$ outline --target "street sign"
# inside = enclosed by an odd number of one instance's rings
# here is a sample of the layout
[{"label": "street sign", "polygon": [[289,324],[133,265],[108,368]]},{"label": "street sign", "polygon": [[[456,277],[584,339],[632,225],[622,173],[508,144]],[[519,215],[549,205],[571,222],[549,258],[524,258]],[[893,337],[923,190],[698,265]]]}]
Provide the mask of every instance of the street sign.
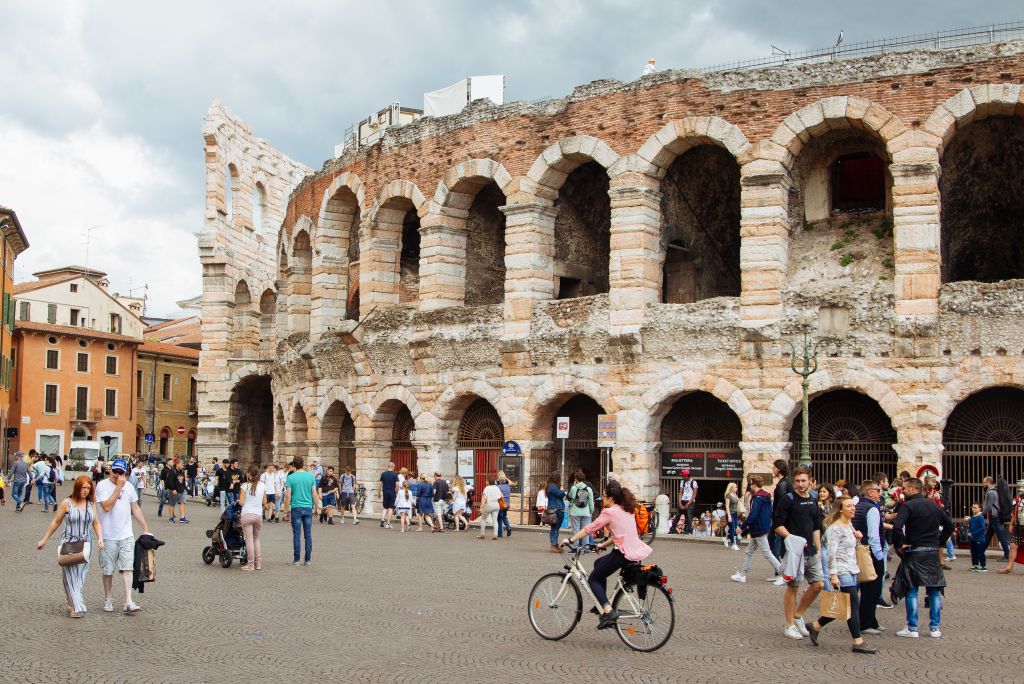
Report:
[{"label": "street sign", "polygon": [[556,438],[561,439],[569,439],[570,423],[570,417],[558,417],[556,420]]},{"label": "street sign", "polygon": [[155,437],[153,433],[146,433],[145,435],[145,439],[146,443],[150,444],[154,443],[155,439]]},{"label": "street sign", "polygon": [[522,453],[520,447],[516,441],[510,440],[503,443],[502,450],[503,454],[511,456],[514,455],[518,455]]},{"label": "street sign", "polygon": [[617,436],[617,417],[614,415],[598,415],[598,448],[614,448]]},{"label": "street sign", "polygon": [[184,425],[179,425],[176,429],[177,434],[180,435],[184,435],[186,431],[186,429]]}]

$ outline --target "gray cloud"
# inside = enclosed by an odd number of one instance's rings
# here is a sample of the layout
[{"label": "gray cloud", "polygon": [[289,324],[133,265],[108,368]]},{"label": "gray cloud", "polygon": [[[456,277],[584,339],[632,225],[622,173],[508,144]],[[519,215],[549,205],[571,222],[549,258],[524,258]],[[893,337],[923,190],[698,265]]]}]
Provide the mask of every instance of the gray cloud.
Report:
[{"label": "gray cloud", "polygon": [[[0,114],[0,163],[21,165],[2,144],[25,134],[18,148],[31,156],[37,144],[48,151],[34,156],[60,166],[67,183],[82,183],[78,207],[106,212],[110,233],[92,263],[113,273],[115,286],[149,281],[153,312],[173,312],[173,301],[199,292],[199,267],[191,234],[201,228],[203,181],[201,118],[211,100],[218,97],[252,124],[254,132],[295,158],[317,168],[353,121],[395,100],[418,108],[422,94],[470,74],[505,73],[509,100],[565,95],[577,84],[605,77],[633,80],[649,56],[656,56],[659,67],[694,67],[768,55],[771,43],[793,50],[826,46],[842,28],[848,42],[1016,19],[1009,3],[990,6],[983,18],[973,6],[946,0],[842,4],[795,0],[784,4],[751,0],[700,0],[644,4],[622,0],[577,0],[491,3],[465,0],[438,2],[319,2],[262,3],[185,1],[176,3],[68,2],[2,3],[4,20],[0,25],[0,91],[6,93]],[[0,174],[0,202],[16,206],[34,246],[20,261],[19,273],[75,260],[79,239],[67,240],[93,219],[26,177],[24,173]],[[116,182],[89,168],[89,159],[67,164],[58,151],[73,137],[100,130],[103,144],[84,154],[117,155],[132,147],[141,152],[130,164],[160,164],[162,170],[129,193],[117,191]],[[157,231],[172,249],[146,249]],[[104,198],[90,204],[87,189]]]}]

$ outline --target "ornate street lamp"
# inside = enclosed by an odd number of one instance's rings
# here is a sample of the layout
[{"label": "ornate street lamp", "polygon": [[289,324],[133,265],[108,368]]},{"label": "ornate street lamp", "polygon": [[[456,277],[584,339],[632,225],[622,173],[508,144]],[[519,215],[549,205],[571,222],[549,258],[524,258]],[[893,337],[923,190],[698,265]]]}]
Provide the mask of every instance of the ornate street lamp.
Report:
[{"label": "ornate street lamp", "polygon": [[[817,358],[819,351],[822,347],[833,343],[838,344],[839,340],[833,337],[824,337],[813,343],[810,336],[810,329],[814,319],[814,313],[806,309],[800,314],[798,319],[802,330],[802,350],[799,354],[796,346],[786,338],[782,340],[791,347],[791,366],[793,371],[802,377],[802,437],[800,461],[802,465],[810,465],[809,446],[809,379],[818,369],[818,362]],[[802,358],[802,365],[798,367],[798,357]]]}]

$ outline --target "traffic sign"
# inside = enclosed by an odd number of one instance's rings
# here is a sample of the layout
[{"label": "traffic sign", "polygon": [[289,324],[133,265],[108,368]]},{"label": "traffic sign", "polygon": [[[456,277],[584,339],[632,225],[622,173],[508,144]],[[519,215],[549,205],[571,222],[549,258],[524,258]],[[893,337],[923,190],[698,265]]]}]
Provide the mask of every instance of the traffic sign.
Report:
[{"label": "traffic sign", "polygon": [[179,425],[176,429],[177,434],[180,435],[184,435],[186,431],[186,429],[184,425]]},{"label": "traffic sign", "polygon": [[614,448],[617,435],[617,417],[614,415],[598,415],[598,448]]},{"label": "traffic sign", "polygon": [[517,455],[521,454],[521,449],[517,442],[512,440],[504,442],[502,449],[503,454],[508,455]]},{"label": "traffic sign", "polygon": [[561,439],[565,439],[569,438],[570,424],[570,417],[558,417],[556,420],[556,438]]},{"label": "traffic sign", "polygon": [[145,436],[145,441],[149,444],[150,444],[154,443],[155,439],[155,437],[153,433],[146,433]]}]

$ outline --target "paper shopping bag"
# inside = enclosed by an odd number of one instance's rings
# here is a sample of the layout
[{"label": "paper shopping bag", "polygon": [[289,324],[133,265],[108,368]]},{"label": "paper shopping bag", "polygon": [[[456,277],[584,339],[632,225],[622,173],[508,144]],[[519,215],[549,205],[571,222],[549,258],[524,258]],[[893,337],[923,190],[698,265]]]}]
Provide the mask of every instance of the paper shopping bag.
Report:
[{"label": "paper shopping bag", "polygon": [[856,548],[856,555],[859,569],[858,582],[862,584],[873,582],[877,579],[877,573],[875,570],[872,559],[872,555],[869,547],[859,543]]},{"label": "paper shopping bag", "polygon": [[820,611],[820,616],[831,618],[838,620],[848,620],[851,614],[850,599],[848,594],[839,591],[821,592]]}]

